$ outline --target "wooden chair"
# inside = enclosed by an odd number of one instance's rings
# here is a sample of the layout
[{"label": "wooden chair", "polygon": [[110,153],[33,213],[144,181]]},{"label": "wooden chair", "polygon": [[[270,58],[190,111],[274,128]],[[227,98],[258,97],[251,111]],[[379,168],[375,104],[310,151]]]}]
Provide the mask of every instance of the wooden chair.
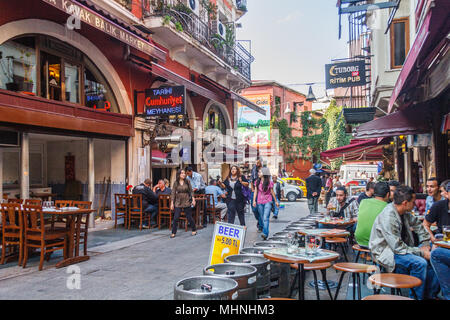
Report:
[{"label": "wooden chair", "polygon": [[[87,215],[82,217],[80,221],[77,221],[77,232],[75,233],[75,244],[76,256],[78,256],[79,252],[79,247],[82,243],[83,244],[84,254],[86,257],[87,253],[87,241],[88,237],[89,219],[88,220],[89,215]],[[75,206],[81,209],[91,209],[92,205],[92,202],[88,201],[73,201],[73,206]],[[80,235],[80,239],[76,238],[77,233],[81,234]]]},{"label": "wooden chair", "polygon": [[58,208],[68,207],[72,206],[73,201],[71,200],[55,200],[55,206]]},{"label": "wooden chair", "polygon": [[204,216],[206,213],[206,205],[207,199],[205,194],[198,194],[193,196],[196,202],[196,205],[193,213],[194,221],[199,225],[203,224],[203,220]]},{"label": "wooden chair", "polygon": [[67,243],[68,233],[65,228],[55,228],[51,230],[45,228],[44,215],[41,206],[29,206],[25,205],[23,208],[24,224],[24,255],[23,268],[25,268],[27,263],[29,249],[34,248],[40,249],[40,256],[39,271],[42,271],[45,256],[50,253],[59,250],[63,249],[64,258],[67,258]]},{"label": "wooden chair", "polygon": [[210,221],[212,220],[214,225],[216,222],[216,220],[222,221],[220,214],[221,210],[216,208],[215,206],[214,195],[212,194],[206,194],[206,214],[210,217]]},{"label": "wooden chair", "polygon": [[160,194],[158,197],[158,229],[161,229],[161,220],[165,220],[169,222],[169,227],[170,229],[172,225],[172,221],[173,217],[172,212],[170,208],[170,195],[164,195]]},{"label": "wooden chair", "polygon": [[[134,220],[139,220],[140,222],[140,230],[142,230],[143,219],[147,218],[143,210],[142,201],[142,194],[134,194],[132,195],[128,195],[128,229],[130,229],[131,221]],[[151,217],[152,216],[148,215],[148,221],[150,227],[150,221]]]},{"label": "wooden chair", "polygon": [[42,200],[38,199],[26,199],[24,204],[27,205],[32,205],[41,206],[42,204]]},{"label": "wooden chair", "polygon": [[350,263],[337,263],[333,265],[334,269],[342,271],[336,291],[334,300],[337,299],[342,282],[344,275],[349,272],[352,274],[353,294],[353,300],[356,300],[356,286],[358,289],[358,300],[361,300],[361,287],[360,274],[368,274],[376,272],[377,269],[376,266],[364,264],[356,263]]},{"label": "wooden chair", "polygon": [[[307,271],[312,271],[313,273],[314,280],[317,299],[318,300],[320,300],[319,290],[317,278],[316,271],[321,271],[322,275],[322,279],[326,286],[329,295],[331,300],[333,300],[333,297],[330,290],[326,276],[326,269],[330,268],[333,265],[329,262],[324,262],[326,263],[316,263],[304,264],[304,270]],[[298,273],[296,273],[294,280],[292,283],[291,288],[290,294],[289,296],[291,297],[295,289],[295,286],[298,282]],[[290,267],[296,270],[298,270],[298,265],[296,264],[290,264]]]},{"label": "wooden chair", "polygon": [[13,198],[15,199],[9,199],[8,198],[7,203],[12,203],[23,204],[23,199],[17,199]]},{"label": "wooden chair", "polygon": [[2,248],[1,259],[0,264],[4,264],[6,255],[7,248],[11,249],[14,248],[19,247],[19,256],[18,265],[21,265],[22,261],[23,247],[23,226],[21,205],[17,203],[8,203],[6,204],[1,204],[1,215],[2,223],[1,227],[2,233]]},{"label": "wooden chair", "polygon": [[[185,232],[189,231],[188,230],[188,225],[189,223],[184,211],[184,209],[182,209],[179,220],[179,224],[183,223],[184,224]],[[195,220],[194,218],[194,222],[195,224]]]},{"label": "wooden chair", "polygon": [[336,251],[337,251],[337,248],[340,247],[344,256],[345,261],[348,262],[348,259],[346,253],[346,248],[347,240],[346,238],[336,237],[326,237],[325,240],[325,242],[332,245],[334,249],[331,250]]},{"label": "wooden chair", "polygon": [[114,194],[115,208],[115,226],[113,227],[117,228],[117,219],[123,217],[124,219],[124,226],[127,227],[127,218],[128,220],[127,214],[128,210],[127,209],[127,204],[128,194]]},{"label": "wooden chair", "polygon": [[[391,273],[376,273],[369,277],[368,279],[371,283],[377,287],[384,287],[391,288],[391,295],[397,295],[395,294],[401,295],[401,289],[410,289],[415,299],[417,300],[417,296],[414,289],[422,284],[422,282],[419,278],[412,276],[403,274]],[[378,295],[381,290],[374,287],[374,293]]]}]

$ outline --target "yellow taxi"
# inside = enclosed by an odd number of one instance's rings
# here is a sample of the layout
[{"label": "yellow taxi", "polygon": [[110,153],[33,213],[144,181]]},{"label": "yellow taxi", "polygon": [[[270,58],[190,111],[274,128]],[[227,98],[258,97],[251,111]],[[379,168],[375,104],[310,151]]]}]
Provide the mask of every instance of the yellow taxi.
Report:
[{"label": "yellow taxi", "polygon": [[307,192],[305,180],[298,178],[280,178],[280,181],[284,183],[283,184],[282,188],[284,195],[288,200],[292,202],[303,197],[306,197]]}]

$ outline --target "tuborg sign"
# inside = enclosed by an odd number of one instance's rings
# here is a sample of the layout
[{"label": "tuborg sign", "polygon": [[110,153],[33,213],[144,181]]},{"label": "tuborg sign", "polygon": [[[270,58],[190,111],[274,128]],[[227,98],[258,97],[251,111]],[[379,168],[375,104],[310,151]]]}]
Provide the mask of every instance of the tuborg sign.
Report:
[{"label": "tuborg sign", "polygon": [[329,64],[325,65],[326,83],[326,89],[330,89],[342,87],[362,86],[366,84],[366,80],[365,63],[363,60],[356,61],[343,63]]},{"label": "tuborg sign", "polygon": [[145,115],[149,117],[177,115],[185,115],[185,103],[186,91],[184,86],[173,86],[171,87],[162,87],[154,89],[149,89],[145,90]]}]

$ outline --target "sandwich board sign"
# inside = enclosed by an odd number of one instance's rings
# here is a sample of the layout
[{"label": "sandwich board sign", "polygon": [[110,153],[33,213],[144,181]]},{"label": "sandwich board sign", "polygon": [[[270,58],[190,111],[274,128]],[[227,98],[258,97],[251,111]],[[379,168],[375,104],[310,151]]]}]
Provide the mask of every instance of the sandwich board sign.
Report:
[{"label": "sandwich board sign", "polygon": [[244,245],[246,232],[247,227],[238,225],[230,224],[222,222],[216,222],[212,239],[210,254],[209,259],[209,265],[224,263],[224,259],[228,256],[238,254]]}]

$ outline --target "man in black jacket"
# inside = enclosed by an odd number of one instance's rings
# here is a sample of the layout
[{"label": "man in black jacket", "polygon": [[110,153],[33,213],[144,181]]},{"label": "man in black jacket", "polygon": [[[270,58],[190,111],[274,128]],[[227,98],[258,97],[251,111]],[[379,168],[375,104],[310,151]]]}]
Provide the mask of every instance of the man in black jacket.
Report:
[{"label": "man in black jacket", "polygon": [[308,207],[311,215],[317,212],[318,212],[318,200],[320,196],[322,186],[322,182],[320,178],[316,175],[316,170],[312,169],[309,171],[311,175],[306,179],[307,197],[308,203]]},{"label": "man in black jacket", "polygon": [[[152,226],[156,225],[156,220],[158,212],[158,198],[151,188],[151,179],[146,179],[143,183],[135,187],[132,192],[134,194],[142,194],[142,203],[143,209],[145,214],[151,214],[151,224]],[[142,225],[147,228],[146,222]]]}]

